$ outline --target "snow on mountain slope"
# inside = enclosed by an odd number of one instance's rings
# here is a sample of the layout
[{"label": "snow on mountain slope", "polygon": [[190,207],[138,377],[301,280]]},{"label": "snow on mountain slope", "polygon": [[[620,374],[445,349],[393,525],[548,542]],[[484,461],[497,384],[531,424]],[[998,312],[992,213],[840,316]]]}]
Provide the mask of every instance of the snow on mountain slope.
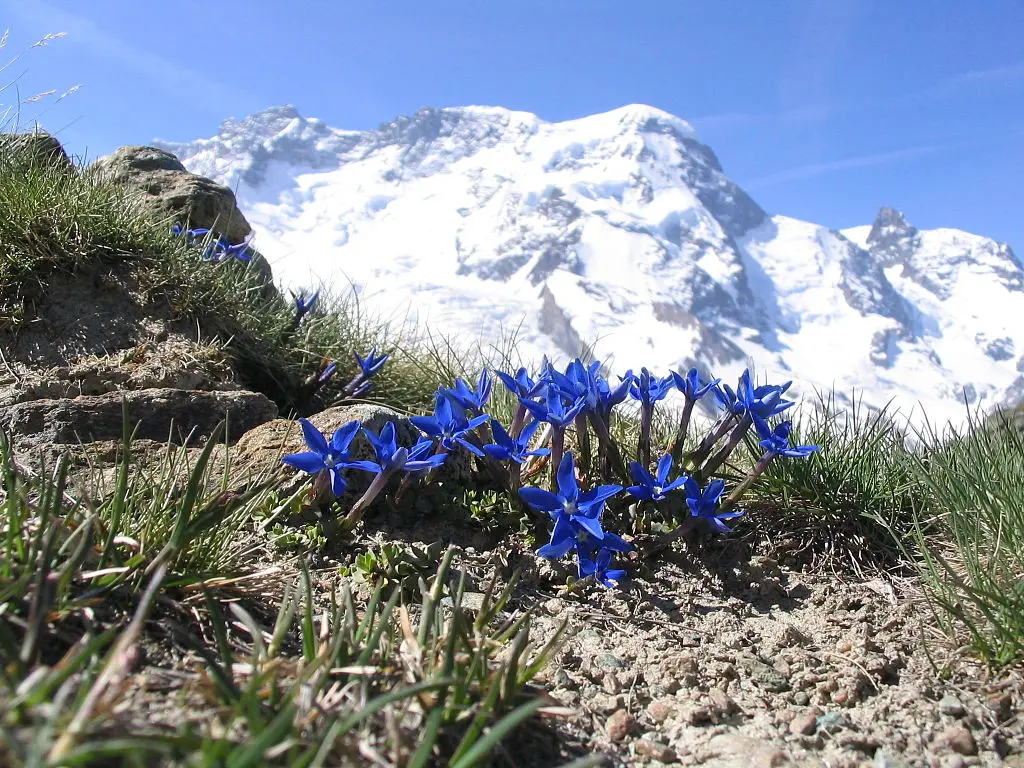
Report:
[{"label": "snow on mountain slope", "polygon": [[660,371],[697,365],[716,375],[733,378],[750,362],[773,378],[793,378],[804,393],[814,386],[849,394],[854,387],[875,407],[894,398],[907,411],[921,402],[931,418],[958,418],[964,390],[976,402],[995,403],[1024,388],[1015,364],[1024,336],[1010,322],[1024,311],[1024,272],[1007,246],[956,230],[916,231],[891,209],[883,209],[874,225],[840,232],[782,216],[769,216],[725,175],[714,153],[685,121],[650,106],[631,106],[563,123],[548,123],[531,114],[490,107],[426,109],[365,132],[337,130],[284,106],[225,123],[215,138],[162,146],[177,154],[189,169],[233,186],[257,235],[254,245],[269,258],[280,281],[292,288],[320,282],[341,289],[353,282],[366,303],[401,318],[409,315],[463,342],[493,343],[515,331],[524,358],[575,356],[588,342],[617,369],[650,367]]}]

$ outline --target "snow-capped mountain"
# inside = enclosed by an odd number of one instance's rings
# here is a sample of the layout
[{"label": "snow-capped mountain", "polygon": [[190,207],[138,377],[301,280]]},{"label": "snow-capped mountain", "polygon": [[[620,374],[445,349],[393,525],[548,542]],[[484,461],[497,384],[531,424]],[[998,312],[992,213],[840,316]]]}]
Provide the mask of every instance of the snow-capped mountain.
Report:
[{"label": "snow-capped mountain", "polygon": [[659,372],[697,365],[702,371],[732,379],[750,362],[773,380],[793,378],[801,391],[835,388],[842,397],[856,389],[868,405],[880,406],[893,399],[907,412],[921,403],[931,419],[959,418],[965,399],[992,405],[1024,394],[1024,331],[1016,323],[1024,314],[1024,271],[1008,246],[957,230],[917,231],[896,211],[884,207],[873,225],[840,231],[764,211],[725,174],[716,156],[687,122],[650,106],[635,105],[572,121],[550,124],[529,113],[490,107],[425,109],[368,131],[341,131],[284,106],[224,123],[216,136],[184,144],[161,143],[194,171],[233,187],[257,235],[254,244],[270,261],[278,278],[289,288],[321,283],[341,289],[353,282],[369,306],[418,320],[463,342],[497,343],[514,333],[525,358],[571,358],[589,343],[618,370],[647,366]]}]

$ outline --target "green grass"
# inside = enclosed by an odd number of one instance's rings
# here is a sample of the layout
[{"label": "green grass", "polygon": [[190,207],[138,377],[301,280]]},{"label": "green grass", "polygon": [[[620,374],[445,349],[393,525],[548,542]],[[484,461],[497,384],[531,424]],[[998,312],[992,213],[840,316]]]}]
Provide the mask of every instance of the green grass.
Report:
[{"label": "green grass", "polygon": [[937,620],[957,643],[962,640],[993,667],[1024,661],[1024,432],[1014,423],[985,422],[974,413],[967,428],[962,431],[949,430],[943,436],[930,429],[922,435],[929,447],[917,460],[918,478],[929,493],[928,501],[917,508],[917,526],[914,539],[921,552],[920,565],[935,607]]},{"label": "green grass", "polygon": [[[36,307],[44,301],[47,284],[55,273],[73,274],[94,268],[126,270],[136,283],[140,303],[168,306],[173,317],[199,322],[203,335],[223,341],[241,381],[275,400],[284,412],[303,413],[342,401],[342,388],[358,371],[351,352],[389,351],[393,358],[375,382],[375,398],[401,408],[417,410],[427,406],[446,369],[409,336],[393,332],[388,324],[366,313],[352,293],[331,297],[326,291],[318,305],[297,330],[294,326],[292,301],[265,284],[255,267],[236,261],[213,264],[200,261],[199,249],[168,233],[172,221],[152,222],[134,203],[125,189],[105,182],[90,171],[56,167],[20,150],[0,154],[0,254],[0,331],[15,332],[32,319]],[[315,398],[307,382],[330,360],[338,361],[338,373]]]},{"label": "green grass", "polygon": [[[112,493],[98,506],[67,495],[67,462],[61,461],[51,474],[31,477],[19,472],[6,439],[0,434],[0,740],[4,765],[29,766],[112,764],[228,765],[233,766],[353,764],[365,744],[401,764],[471,766],[489,762],[493,749],[544,704],[526,688],[559,644],[558,634],[539,649],[529,642],[530,612],[503,613],[515,581],[498,590],[492,580],[475,615],[461,609],[465,580],[448,578],[455,551],[450,548],[419,588],[420,603],[405,604],[402,589],[381,581],[360,610],[344,578],[325,593],[299,560],[275,607],[268,606],[263,582],[233,592],[215,577],[247,573],[234,554],[250,517],[245,510],[263,503],[270,490],[258,485],[244,498],[227,498],[210,478],[209,458],[218,445],[212,439],[187,473],[169,456],[159,478],[177,476],[176,492],[159,480],[132,480],[127,458]],[[131,711],[146,699],[132,681],[141,661],[141,646],[185,647],[202,659],[202,674],[184,677],[177,694],[184,705],[178,723],[157,722]],[[130,695],[135,707],[121,707]],[[166,693],[149,700],[157,706]]]}]

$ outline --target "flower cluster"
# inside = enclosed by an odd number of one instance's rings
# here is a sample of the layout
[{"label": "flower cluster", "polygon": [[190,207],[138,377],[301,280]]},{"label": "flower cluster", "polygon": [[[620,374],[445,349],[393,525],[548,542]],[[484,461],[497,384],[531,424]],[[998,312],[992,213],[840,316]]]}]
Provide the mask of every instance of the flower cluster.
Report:
[{"label": "flower cluster", "polygon": [[[612,587],[625,573],[611,566],[615,554],[632,551],[632,543],[605,528],[602,519],[607,505],[624,492],[645,508],[674,505],[687,513],[666,536],[670,539],[702,523],[715,531],[730,532],[727,522],[743,514],[732,507],[775,457],[807,457],[819,447],[790,445],[792,422],[768,423],[794,404],[782,398],[790,384],[754,386],[749,369],[742,374],[735,390],[718,379],[703,380],[696,369],[660,377],[643,368],[638,375],[629,370],[614,383],[605,378],[597,361],[588,365],[577,359],[560,371],[546,361],[535,379],[524,367],[515,372],[493,371],[514,399],[516,409],[507,427],[487,411],[494,380],[485,368],[472,386],[461,378],[435,394],[433,413],[409,419],[422,435],[410,448],[397,445],[395,425],[387,424],[379,435],[363,429],[375,452],[376,461],[352,461],[346,448],[360,426],[355,422],[340,429],[329,443],[304,422],[303,427],[311,452],[285,457],[285,462],[309,472],[328,473],[336,496],[345,489],[339,473],[346,468],[373,471],[377,476],[344,520],[353,527],[396,472],[404,473],[396,498],[415,481],[429,482],[451,451],[465,450],[511,494],[551,520],[550,540],[538,549],[539,556],[557,560],[574,552],[579,576]],[[749,474],[726,495],[726,481],[712,476],[753,428],[764,452]],[[683,396],[683,406],[673,440],[652,468],[652,425],[655,408],[674,390]],[[613,409],[630,399],[638,404],[640,430],[633,460],[626,464],[622,447],[613,438]],[[695,404],[710,394],[724,412],[693,450],[684,453]],[[362,373],[346,388],[361,392],[386,358],[372,353],[365,359],[356,356]],[[538,477],[545,461],[551,468],[547,488],[523,484],[523,477]],[[565,450],[570,438],[575,450]]]},{"label": "flower cluster", "polygon": [[245,262],[252,261],[252,252],[247,241],[232,245],[224,236],[215,237],[209,228],[198,228],[186,229],[178,225],[173,225],[170,230],[172,235],[183,237],[189,245],[198,245],[203,246],[200,255],[201,260],[217,263],[230,259],[235,259]]}]

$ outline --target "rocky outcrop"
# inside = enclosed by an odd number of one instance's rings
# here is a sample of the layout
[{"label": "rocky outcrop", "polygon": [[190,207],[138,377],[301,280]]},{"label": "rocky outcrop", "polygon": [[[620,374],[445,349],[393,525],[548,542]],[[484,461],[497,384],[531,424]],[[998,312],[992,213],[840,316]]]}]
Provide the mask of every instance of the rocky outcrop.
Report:
[{"label": "rocky outcrop", "polygon": [[251,234],[251,227],[238,209],[234,194],[229,188],[187,171],[184,166],[173,154],[153,147],[141,146],[125,146],[97,160],[91,170],[105,180],[122,185],[138,193],[139,202],[158,219],[189,226],[209,228],[225,236],[233,243],[241,242]]},{"label": "rocky outcrop", "polygon": [[137,438],[182,444],[210,436],[221,421],[226,421],[228,441],[235,440],[251,429],[277,416],[277,406],[263,394],[245,391],[206,391],[163,388],[90,395],[68,398],[34,400],[16,404],[0,411],[0,426],[19,441],[21,448],[112,440],[122,435],[125,417]]},{"label": "rocky outcrop", "polygon": [[23,161],[28,160],[38,162],[45,165],[52,165],[56,168],[69,171],[75,168],[59,141],[54,137],[46,133],[37,132],[29,134],[6,134],[0,133],[0,158],[6,160],[17,158]]}]

